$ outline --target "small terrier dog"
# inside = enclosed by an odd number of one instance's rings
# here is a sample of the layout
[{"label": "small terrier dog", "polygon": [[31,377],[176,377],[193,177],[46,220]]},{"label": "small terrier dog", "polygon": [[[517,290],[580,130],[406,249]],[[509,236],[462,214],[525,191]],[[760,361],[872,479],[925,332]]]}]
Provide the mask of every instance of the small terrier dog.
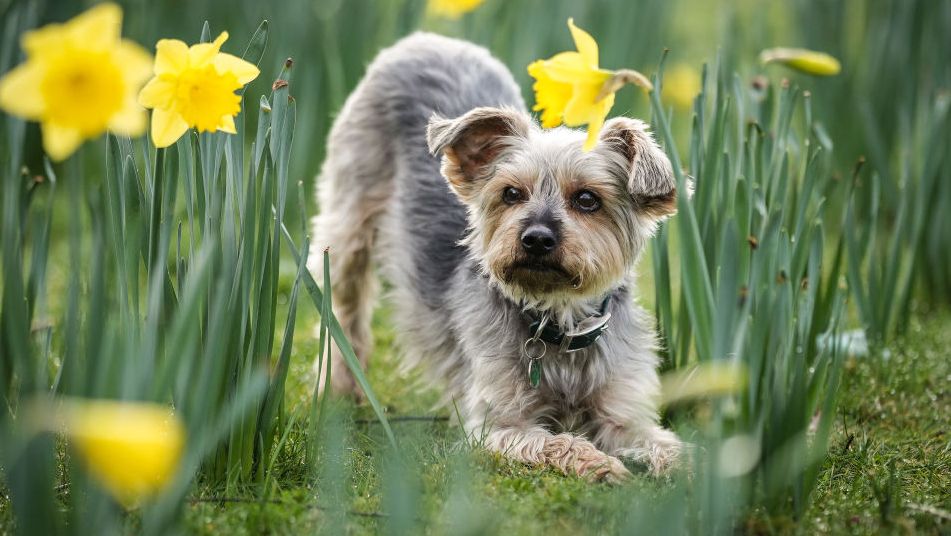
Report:
[{"label": "small terrier dog", "polygon": [[[378,265],[392,287],[396,326],[405,364],[422,368],[429,378],[444,385],[460,411],[466,432],[484,440],[486,448],[523,463],[548,465],[592,480],[619,481],[631,475],[619,458],[631,458],[660,475],[671,467],[682,449],[677,436],[659,425],[656,341],[648,315],[633,303],[634,263],[660,221],[675,212],[676,190],[670,162],[640,120],[616,117],[605,124],[595,149],[582,152],[584,133],[563,127],[543,131],[527,112],[518,87],[509,71],[480,46],[440,36],[417,32],[380,53],[345,104],[330,133],[327,156],[318,180],[319,215],[314,219],[314,260],[329,247],[335,313],[364,366],[371,349],[370,319],[378,284],[373,270]],[[333,391],[359,397],[354,380],[334,348],[331,381]]]}]

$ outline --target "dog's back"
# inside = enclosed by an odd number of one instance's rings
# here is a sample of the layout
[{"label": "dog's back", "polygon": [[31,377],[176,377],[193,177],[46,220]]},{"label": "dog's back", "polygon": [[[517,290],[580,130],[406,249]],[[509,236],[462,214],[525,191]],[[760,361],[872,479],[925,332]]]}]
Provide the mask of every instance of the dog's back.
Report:
[{"label": "dog's back", "polygon": [[[466,212],[439,173],[439,160],[427,149],[426,128],[431,116],[455,117],[481,106],[503,106],[525,109],[520,90],[508,70],[483,48],[461,41],[427,33],[416,33],[383,50],[367,69],[367,74],[348,99],[331,130],[326,160],[318,180],[319,215],[314,222],[315,237],[310,262],[316,270],[323,248],[330,248],[335,310],[340,323],[351,338],[356,353],[365,364],[372,345],[369,325],[378,285],[373,267],[380,263],[393,284],[401,315],[426,316],[438,314],[449,280],[467,253],[458,243],[466,228]],[[336,391],[353,392],[353,379],[341,369],[331,375]],[[447,342],[429,334],[404,333],[408,337],[434,350]]]}]

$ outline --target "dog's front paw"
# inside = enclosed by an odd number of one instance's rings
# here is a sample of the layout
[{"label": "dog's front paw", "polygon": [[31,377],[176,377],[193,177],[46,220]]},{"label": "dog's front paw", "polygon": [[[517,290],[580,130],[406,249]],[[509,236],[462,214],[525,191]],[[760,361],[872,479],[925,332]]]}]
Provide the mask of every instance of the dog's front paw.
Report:
[{"label": "dog's front paw", "polygon": [[630,478],[631,474],[620,460],[601,451],[587,440],[567,434],[559,434],[546,441],[544,455],[546,463],[558,468],[565,474],[574,474],[590,481],[599,481],[611,483],[620,483]]},{"label": "dog's front paw", "polygon": [[671,431],[658,428],[646,443],[646,460],[650,468],[650,473],[656,477],[669,475],[679,464],[684,449],[683,444],[679,438]]},{"label": "dog's front paw", "polygon": [[628,459],[647,465],[650,474],[655,477],[667,476],[676,468],[680,466],[684,450],[684,444],[673,432],[660,428],[651,431],[650,435],[642,440],[637,442],[633,447],[625,449],[617,453],[620,457]]},{"label": "dog's front paw", "polygon": [[613,456],[605,454],[603,460],[592,470],[583,475],[590,481],[603,482],[611,484],[620,484],[632,478],[632,474],[625,466],[621,460]]},{"label": "dog's front paw", "polygon": [[650,448],[651,452],[649,456],[649,461],[650,471],[653,476],[665,476],[670,474],[679,464],[682,457],[683,449],[683,445],[680,441],[675,439],[675,441],[668,443],[655,443]]}]

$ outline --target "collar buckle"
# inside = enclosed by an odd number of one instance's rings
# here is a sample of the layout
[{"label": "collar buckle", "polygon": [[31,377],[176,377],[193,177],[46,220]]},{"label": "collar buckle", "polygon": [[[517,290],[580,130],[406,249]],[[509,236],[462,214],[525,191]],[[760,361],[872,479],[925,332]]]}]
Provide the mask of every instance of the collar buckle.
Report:
[{"label": "collar buckle", "polygon": [[[611,316],[610,312],[605,311],[601,314],[588,317],[581,321],[572,331],[564,333],[562,340],[559,346],[559,351],[563,353],[572,353],[583,349],[592,344],[607,330],[607,326]],[[571,347],[572,342],[579,338],[585,338],[585,344]]]}]

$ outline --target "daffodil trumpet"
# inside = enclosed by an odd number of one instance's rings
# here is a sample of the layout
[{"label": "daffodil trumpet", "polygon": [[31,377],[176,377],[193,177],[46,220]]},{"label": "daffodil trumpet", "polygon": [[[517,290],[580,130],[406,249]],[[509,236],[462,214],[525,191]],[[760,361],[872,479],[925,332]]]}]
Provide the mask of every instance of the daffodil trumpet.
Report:
[{"label": "daffodil trumpet", "polygon": [[648,92],[653,91],[653,85],[646,76],[638,71],[629,69],[622,69],[617,71],[605,82],[600,91],[595,98],[596,102],[604,99],[620,90],[624,85],[629,84],[642,88]]}]

